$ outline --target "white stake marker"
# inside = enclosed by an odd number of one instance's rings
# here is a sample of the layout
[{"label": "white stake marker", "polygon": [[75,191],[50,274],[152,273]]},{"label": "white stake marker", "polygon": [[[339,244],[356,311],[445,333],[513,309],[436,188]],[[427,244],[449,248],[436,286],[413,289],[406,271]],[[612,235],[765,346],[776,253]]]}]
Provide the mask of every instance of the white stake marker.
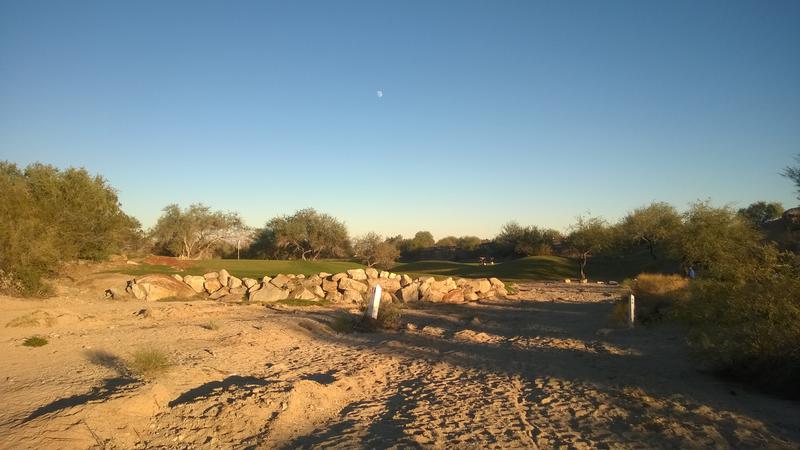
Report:
[{"label": "white stake marker", "polygon": [[367,315],[373,319],[377,319],[379,307],[380,307],[381,291],[381,285],[375,285],[373,297],[367,308]]},{"label": "white stake marker", "polygon": [[629,327],[633,327],[634,326],[635,318],[635,298],[633,294],[630,294],[629,301]]}]

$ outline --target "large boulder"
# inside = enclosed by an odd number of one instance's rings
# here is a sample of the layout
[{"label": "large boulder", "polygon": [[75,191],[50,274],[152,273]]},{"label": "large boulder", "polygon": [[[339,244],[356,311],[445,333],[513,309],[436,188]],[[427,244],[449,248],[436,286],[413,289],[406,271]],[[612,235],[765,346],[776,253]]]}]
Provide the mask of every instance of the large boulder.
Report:
[{"label": "large boulder", "polygon": [[505,284],[500,280],[496,278],[493,277],[488,280],[493,288],[495,289],[504,288]]},{"label": "large boulder", "polygon": [[220,282],[222,286],[228,286],[228,282],[230,277],[230,275],[228,271],[224,269],[223,269],[218,272],[218,277]]},{"label": "large boulder", "polygon": [[183,277],[183,282],[188,285],[197,293],[202,293],[205,291],[204,284],[206,280],[203,276],[197,276],[187,275]]},{"label": "large boulder", "polygon": [[251,278],[242,278],[242,282],[247,289],[249,289],[258,284],[260,283],[255,279]]},{"label": "large boulder", "polygon": [[286,275],[282,274],[278,274],[268,282],[279,288],[283,288],[293,279]]},{"label": "large boulder", "polygon": [[379,274],[378,270],[374,268],[370,267],[363,270],[369,279],[373,279],[378,278]]},{"label": "large boulder", "polygon": [[363,302],[364,298],[362,294],[357,291],[351,290],[346,290],[341,294],[343,294],[342,303],[349,303],[358,304]]},{"label": "large boulder", "polygon": [[333,292],[328,292],[326,293],[324,298],[329,301],[333,303],[339,303],[343,301],[343,294],[337,291],[331,291]]},{"label": "large boulder", "polygon": [[218,278],[219,274],[216,272],[210,272],[204,274],[203,277],[208,280],[209,279]]},{"label": "large boulder", "polygon": [[355,291],[361,293],[365,293],[368,289],[367,285],[354,279],[348,278],[344,278],[339,280],[339,289],[347,291]]},{"label": "large boulder", "polygon": [[366,273],[364,269],[350,269],[352,270],[347,270],[347,273],[350,278],[354,280],[365,280],[368,278]]},{"label": "large boulder", "polygon": [[412,284],[413,280],[410,276],[406,274],[402,274],[400,277],[400,282],[402,287],[408,286],[408,285]]},{"label": "large boulder", "polygon": [[415,302],[419,300],[419,285],[416,283],[412,283],[400,289],[399,295],[400,299],[404,302]]},{"label": "large boulder", "polygon": [[345,273],[338,273],[333,275],[329,278],[333,281],[338,281],[343,278],[347,278],[349,274]]},{"label": "large boulder", "polygon": [[387,271],[381,271],[378,276],[380,278],[389,278],[389,272]]},{"label": "large boulder", "polygon": [[205,289],[207,293],[211,294],[217,291],[223,287],[218,278],[210,278],[212,279],[207,279],[204,283],[204,289]]},{"label": "large boulder", "polygon": [[436,291],[447,292],[457,288],[456,284],[452,278],[449,277],[445,279],[438,281],[433,281],[431,284],[431,289]]},{"label": "large boulder", "polygon": [[333,280],[324,279],[321,286],[322,290],[326,292],[334,292],[338,290],[338,282]]},{"label": "large boulder", "polygon": [[313,275],[310,277],[305,279],[302,283],[304,287],[310,288],[316,286],[320,286],[322,282],[322,278],[321,278],[317,275]]},{"label": "large boulder", "polygon": [[486,279],[474,279],[469,281],[465,286],[470,286],[474,292],[479,294],[489,292],[492,288],[491,283]]},{"label": "large boulder", "polygon": [[243,282],[242,280],[234,276],[229,276],[227,285],[230,289],[234,289],[238,288],[242,286]]},{"label": "large boulder", "polygon": [[210,295],[209,298],[213,300],[218,300],[230,294],[230,290],[226,287],[223,287]]},{"label": "large boulder", "polygon": [[301,285],[291,291],[288,298],[292,299],[311,300],[317,299],[317,295],[313,292],[307,288]]},{"label": "large boulder", "polygon": [[374,280],[369,280],[369,287],[373,287],[376,285],[380,285],[383,292],[394,293],[401,289],[401,285],[398,279],[379,278]]},{"label": "large boulder", "polygon": [[177,280],[171,276],[163,274],[153,274],[134,279],[126,290],[138,299],[148,301],[153,301],[169,297],[188,298],[194,297],[196,293],[193,288],[181,281]]},{"label": "large boulder", "polygon": [[464,291],[459,288],[450,291],[443,295],[442,301],[446,303],[463,303],[465,300],[464,295]]},{"label": "large boulder", "polygon": [[249,293],[248,299],[251,301],[260,302],[273,302],[285,299],[289,297],[290,292],[285,289],[279,288],[269,283],[264,283],[261,289]]}]

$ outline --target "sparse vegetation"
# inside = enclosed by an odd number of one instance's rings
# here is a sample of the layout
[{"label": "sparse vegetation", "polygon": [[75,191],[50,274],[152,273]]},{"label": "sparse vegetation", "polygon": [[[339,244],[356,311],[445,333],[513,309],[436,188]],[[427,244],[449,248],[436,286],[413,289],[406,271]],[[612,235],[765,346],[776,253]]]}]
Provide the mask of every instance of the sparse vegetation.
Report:
[{"label": "sparse vegetation", "polygon": [[26,327],[45,326],[49,327],[55,324],[56,318],[44,311],[37,311],[39,310],[33,312],[13,319],[6,324],[6,327]]},{"label": "sparse vegetation", "polygon": [[220,329],[220,325],[217,321],[211,320],[200,325],[201,328],[212,331],[216,331]]},{"label": "sparse vegetation", "polygon": [[664,319],[676,302],[687,299],[688,294],[689,280],[679,275],[652,274],[642,273],[631,284],[631,290],[635,296],[636,302],[636,320],[643,323],[650,323],[660,321]]},{"label": "sparse vegetation", "polygon": [[166,370],[171,365],[170,360],[166,352],[154,346],[147,346],[138,349],[132,353],[132,358],[128,365],[131,372],[140,376],[147,378],[151,378]]},{"label": "sparse vegetation", "polygon": [[311,306],[326,306],[330,305],[330,301],[323,299],[314,300],[306,299],[282,299],[284,300],[279,300],[273,303],[280,304],[290,306],[302,307]]},{"label": "sparse vegetation", "polygon": [[352,315],[343,313],[339,313],[341,314],[337,314],[329,324],[330,328],[338,333],[342,333],[344,334],[351,333],[354,331],[357,321]]},{"label": "sparse vegetation", "polygon": [[48,340],[41,336],[31,336],[24,340],[22,345],[30,347],[40,347],[48,344]]}]

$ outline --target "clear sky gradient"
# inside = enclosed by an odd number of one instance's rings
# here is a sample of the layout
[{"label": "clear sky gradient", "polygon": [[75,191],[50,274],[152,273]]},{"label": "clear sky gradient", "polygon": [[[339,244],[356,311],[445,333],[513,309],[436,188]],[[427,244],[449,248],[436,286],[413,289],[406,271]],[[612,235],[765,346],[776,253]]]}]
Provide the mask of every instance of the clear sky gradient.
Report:
[{"label": "clear sky gradient", "polygon": [[586,212],[615,220],[632,208],[660,199],[682,208],[698,198],[741,207],[757,200],[781,201],[788,207],[797,203],[791,182],[777,174],[800,152],[800,1],[675,1],[331,2],[76,1],[2,0],[0,4],[0,157],[23,165],[37,160],[61,167],[80,166],[105,176],[118,191],[124,209],[150,227],[166,204],[203,202],[217,209],[239,211],[249,225],[260,226],[271,217],[310,206],[344,220],[353,235],[371,231],[409,236],[424,228],[439,238],[447,234],[491,237],[509,220],[563,229]]}]

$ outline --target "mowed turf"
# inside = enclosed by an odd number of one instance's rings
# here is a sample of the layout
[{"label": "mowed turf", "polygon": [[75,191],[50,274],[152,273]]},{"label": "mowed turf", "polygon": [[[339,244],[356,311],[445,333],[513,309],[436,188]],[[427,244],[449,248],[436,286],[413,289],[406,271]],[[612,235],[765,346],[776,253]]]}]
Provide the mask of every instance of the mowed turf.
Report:
[{"label": "mowed turf", "polygon": [[259,279],[265,275],[274,276],[280,273],[287,274],[301,274],[310,275],[322,272],[335,273],[357,268],[364,268],[364,265],[354,262],[343,260],[320,260],[314,261],[292,260],[250,260],[214,259],[193,261],[190,266],[182,270],[166,265],[143,264],[127,268],[121,272],[135,276],[157,273],[191,275],[201,275],[205,273],[225,269],[234,276],[241,278],[247,277]]},{"label": "mowed turf", "polygon": [[557,280],[576,276],[577,266],[574,260],[555,256],[536,256],[517,259],[492,265],[483,266],[478,263],[466,263],[438,260],[413,262],[396,265],[392,270],[397,273],[406,273],[412,276],[432,275],[438,277],[466,277],[470,278],[495,277],[504,280]]}]

